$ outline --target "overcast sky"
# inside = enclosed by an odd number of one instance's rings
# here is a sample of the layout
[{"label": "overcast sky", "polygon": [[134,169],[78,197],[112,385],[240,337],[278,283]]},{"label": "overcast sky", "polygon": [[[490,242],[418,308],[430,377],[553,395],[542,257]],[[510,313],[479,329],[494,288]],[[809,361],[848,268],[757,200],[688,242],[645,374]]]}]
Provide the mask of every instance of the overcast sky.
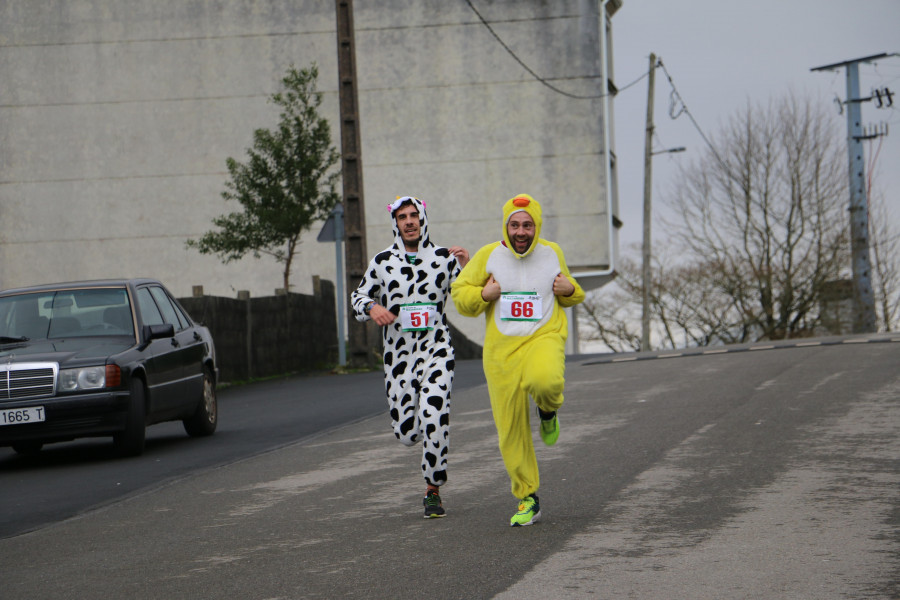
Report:
[{"label": "overcast sky", "polygon": [[[810,72],[812,68],[883,53],[900,53],[900,0],[757,0],[751,3],[734,0],[625,0],[613,19],[615,83],[621,88],[647,71],[650,52],[661,58],[683,100],[707,137],[715,137],[726,122],[750,102],[764,103],[792,90],[831,103],[835,97],[846,99],[846,71]],[[648,88],[646,79],[619,94],[615,101],[615,129],[620,185],[620,216],[625,224],[620,233],[621,251],[642,239],[644,140]],[[889,123],[890,133],[882,142],[875,170],[878,186],[883,191],[895,225],[900,230],[900,55],[860,66],[860,93],[867,97],[873,88],[887,87],[895,92],[893,108],[877,110],[871,102],[862,104],[863,124]],[[653,207],[663,206],[667,188],[673,184],[677,162],[698,158],[706,143],[685,114],[672,121],[668,115],[671,87],[661,70],[657,71],[655,100],[656,150],[685,145],[686,153],[656,155],[653,160]],[[846,132],[846,113],[840,116],[834,103],[833,117]],[[864,144],[867,160],[877,147],[878,141]],[[665,234],[654,221],[653,240]]]}]

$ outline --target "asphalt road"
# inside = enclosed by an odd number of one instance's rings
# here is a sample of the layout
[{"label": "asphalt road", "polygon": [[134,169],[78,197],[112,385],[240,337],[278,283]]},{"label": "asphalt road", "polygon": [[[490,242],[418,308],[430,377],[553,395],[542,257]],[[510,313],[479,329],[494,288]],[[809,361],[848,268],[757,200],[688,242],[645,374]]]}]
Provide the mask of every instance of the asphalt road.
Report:
[{"label": "asphalt road", "polygon": [[[114,459],[111,438],[98,438],[48,445],[36,456],[20,456],[10,448],[0,448],[0,538],[23,533],[97,508],[199,471],[250,457],[374,415],[385,415],[387,403],[383,395],[382,373],[378,371],[347,376],[324,375],[296,377],[219,390],[220,424],[212,438],[192,439],[187,436],[180,422],[159,424],[148,428],[146,454],[136,458]],[[484,383],[480,362],[469,361],[458,368],[456,389],[462,390]]]},{"label": "asphalt road", "polygon": [[[550,449],[538,443],[543,521],[530,528],[509,528],[508,521],[516,506],[499,456],[484,385],[460,385],[454,392],[450,481],[443,491],[448,518],[423,520],[418,452],[392,440],[382,408],[309,436],[273,441],[270,449],[224,459],[209,467],[192,467],[71,518],[0,540],[3,598],[292,598],[898,598],[900,588],[900,338],[869,336],[829,345],[755,349],[712,355],[668,358],[636,356],[634,361],[570,360],[560,442]],[[371,399],[378,376],[347,376],[327,395],[308,401],[302,393],[229,390],[222,398],[223,416],[253,394],[251,415],[278,412],[297,429],[317,402],[334,403],[357,394]],[[28,467],[17,456],[0,461],[4,504],[10,477],[53,477],[64,469],[104,470],[113,462],[96,457]],[[132,466],[137,471],[182,463],[198,440],[177,441],[166,435]],[[310,381],[289,380],[268,385],[310,389]],[[260,426],[248,416],[235,439]],[[461,366],[477,374],[477,362]]]}]

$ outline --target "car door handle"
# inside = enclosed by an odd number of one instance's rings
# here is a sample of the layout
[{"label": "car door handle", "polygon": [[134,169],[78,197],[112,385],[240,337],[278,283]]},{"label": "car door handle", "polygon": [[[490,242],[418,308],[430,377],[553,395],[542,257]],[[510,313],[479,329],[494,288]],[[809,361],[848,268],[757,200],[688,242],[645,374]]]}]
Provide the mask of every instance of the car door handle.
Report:
[{"label": "car door handle", "polygon": [[195,341],[199,342],[203,340],[202,336],[196,331],[193,332],[193,337]]},{"label": "car door handle", "polygon": [[179,347],[180,345],[180,343],[174,338],[172,338],[171,343],[173,347]]}]

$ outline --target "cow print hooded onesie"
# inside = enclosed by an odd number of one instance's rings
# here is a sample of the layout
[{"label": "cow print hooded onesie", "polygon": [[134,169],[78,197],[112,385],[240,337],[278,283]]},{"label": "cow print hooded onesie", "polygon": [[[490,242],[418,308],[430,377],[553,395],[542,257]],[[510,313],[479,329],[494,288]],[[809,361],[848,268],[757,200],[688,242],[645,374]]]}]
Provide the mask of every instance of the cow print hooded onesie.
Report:
[{"label": "cow print hooded onesie", "polygon": [[[415,197],[399,198],[395,206],[406,200],[411,200],[419,211],[421,232],[418,250],[414,259],[409,258],[396,221],[392,216],[394,242],[392,246],[377,254],[368,266],[360,285],[351,295],[351,304],[357,320],[364,321],[370,318],[365,312],[366,306],[373,300],[399,317],[383,329],[385,387],[389,404],[393,430],[398,440],[409,447],[421,442],[423,446],[422,467],[424,478],[429,485],[440,486],[447,481],[447,457],[449,449],[449,426],[450,396],[455,364],[448,325],[444,310],[450,291],[450,284],[461,271],[456,259],[446,248],[435,246],[429,238],[425,204]],[[411,325],[424,326],[419,312],[419,319],[405,320],[409,330],[404,330],[400,313],[403,306],[408,311],[430,308],[427,328],[412,329]]]}]

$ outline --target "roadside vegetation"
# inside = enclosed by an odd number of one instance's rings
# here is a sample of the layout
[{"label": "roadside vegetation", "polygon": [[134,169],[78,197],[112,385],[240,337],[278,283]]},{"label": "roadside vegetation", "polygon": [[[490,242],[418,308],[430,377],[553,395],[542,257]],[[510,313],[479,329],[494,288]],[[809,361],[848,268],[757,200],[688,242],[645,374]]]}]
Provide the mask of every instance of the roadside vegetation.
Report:
[{"label": "roadside vegetation", "polygon": [[[847,208],[849,199],[845,134],[826,108],[791,94],[763,106],[750,106],[735,115],[711,142],[703,156],[682,169],[676,185],[662,193],[669,217],[655,226],[650,291],[651,335],[654,349],[728,344],[807,337],[835,330],[840,293],[850,278],[850,247]],[[581,339],[600,342],[614,352],[637,351],[641,345],[642,278],[640,248],[635,248],[619,263],[617,282],[591,294],[579,311]],[[892,230],[882,198],[870,188],[870,255],[879,331],[896,330],[900,303],[899,233]]]}]

